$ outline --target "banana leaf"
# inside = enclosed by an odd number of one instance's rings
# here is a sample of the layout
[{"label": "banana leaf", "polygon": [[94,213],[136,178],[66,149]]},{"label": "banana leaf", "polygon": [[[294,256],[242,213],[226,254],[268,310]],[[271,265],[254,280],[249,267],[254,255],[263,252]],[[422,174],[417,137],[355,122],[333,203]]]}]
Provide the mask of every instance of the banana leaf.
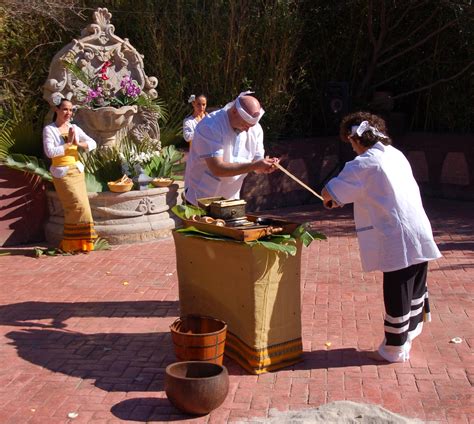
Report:
[{"label": "banana leaf", "polygon": [[178,218],[183,219],[188,219],[192,216],[195,215],[199,216],[203,216],[207,213],[202,209],[198,207],[191,205],[185,205],[181,204],[183,205],[175,205],[171,210]]},{"label": "banana leaf", "polygon": [[315,231],[311,229],[308,222],[297,227],[292,234],[292,236],[301,240],[305,247],[307,247],[315,240],[325,240],[328,238],[323,234]]},{"label": "banana leaf", "polygon": [[[243,242],[250,247],[257,245],[259,245],[269,250],[281,252],[291,256],[295,256],[297,252],[296,240],[290,236],[286,237],[271,235],[259,240]],[[243,243],[237,240],[220,235],[218,235],[199,230],[191,226],[190,227],[182,228],[175,231],[190,236],[199,237],[214,240],[219,240],[229,242]]]},{"label": "banana leaf", "polygon": [[[277,242],[272,239],[271,241],[259,240],[254,241],[250,242],[247,242],[247,244],[252,245],[260,245],[269,250],[280,252],[287,254],[291,256],[295,256],[297,252],[297,247],[293,244],[286,244]],[[288,241],[296,242],[292,239]]]},{"label": "banana leaf", "polygon": [[30,173],[40,176],[43,180],[52,181],[52,177],[50,173],[46,168],[46,166],[42,159],[33,156],[29,156],[21,154],[8,154],[5,159],[1,160],[1,163],[13,169]]}]

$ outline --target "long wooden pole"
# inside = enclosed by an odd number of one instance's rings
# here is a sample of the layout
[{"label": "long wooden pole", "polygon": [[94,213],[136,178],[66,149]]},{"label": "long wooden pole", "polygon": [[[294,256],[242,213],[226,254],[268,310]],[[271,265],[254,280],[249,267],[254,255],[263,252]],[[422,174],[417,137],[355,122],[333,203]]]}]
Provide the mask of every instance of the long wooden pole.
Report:
[{"label": "long wooden pole", "polygon": [[324,201],[323,197],[300,180],[295,176],[292,174],[278,163],[274,163],[275,166],[295,181],[303,187],[321,200]]}]

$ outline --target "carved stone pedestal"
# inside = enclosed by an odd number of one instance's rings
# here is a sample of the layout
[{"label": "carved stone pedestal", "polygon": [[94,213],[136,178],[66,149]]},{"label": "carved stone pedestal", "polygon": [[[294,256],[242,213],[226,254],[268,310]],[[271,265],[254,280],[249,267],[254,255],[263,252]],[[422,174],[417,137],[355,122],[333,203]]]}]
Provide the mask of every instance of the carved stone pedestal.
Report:
[{"label": "carved stone pedestal", "polygon": [[[178,220],[170,210],[175,204],[181,204],[181,194],[183,190],[183,182],[177,182],[168,187],[147,189],[143,191],[133,191],[122,193],[105,192],[88,194],[96,230],[99,236],[105,239],[111,244],[125,244],[152,240],[169,237],[172,229],[176,227]],[[48,242],[56,245],[62,239],[64,219],[62,206],[55,191],[48,191],[47,194],[49,211],[50,215],[45,227],[45,235]]]}]

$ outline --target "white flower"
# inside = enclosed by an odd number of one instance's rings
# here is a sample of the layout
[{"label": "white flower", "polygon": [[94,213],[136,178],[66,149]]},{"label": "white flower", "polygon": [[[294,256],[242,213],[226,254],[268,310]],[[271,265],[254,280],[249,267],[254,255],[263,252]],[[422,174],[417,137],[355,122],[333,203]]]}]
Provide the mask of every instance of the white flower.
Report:
[{"label": "white flower", "polygon": [[52,96],[52,101],[55,106],[59,106],[63,97],[61,94],[62,93],[54,93]]}]

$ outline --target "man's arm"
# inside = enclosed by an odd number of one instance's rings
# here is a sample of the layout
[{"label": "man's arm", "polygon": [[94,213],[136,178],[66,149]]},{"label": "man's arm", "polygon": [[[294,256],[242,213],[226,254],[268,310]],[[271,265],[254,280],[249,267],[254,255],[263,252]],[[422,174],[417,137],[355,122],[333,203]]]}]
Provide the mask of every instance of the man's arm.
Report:
[{"label": "man's arm", "polygon": [[278,159],[272,158],[268,158],[260,159],[256,161],[248,163],[233,163],[225,162],[222,157],[211,157],[205,159],[208,167],[212,174],[217,177],[229,177],[248,173],[253,171],[259,173],[267,173],[272,172],[277,168],[272,165]]}]

